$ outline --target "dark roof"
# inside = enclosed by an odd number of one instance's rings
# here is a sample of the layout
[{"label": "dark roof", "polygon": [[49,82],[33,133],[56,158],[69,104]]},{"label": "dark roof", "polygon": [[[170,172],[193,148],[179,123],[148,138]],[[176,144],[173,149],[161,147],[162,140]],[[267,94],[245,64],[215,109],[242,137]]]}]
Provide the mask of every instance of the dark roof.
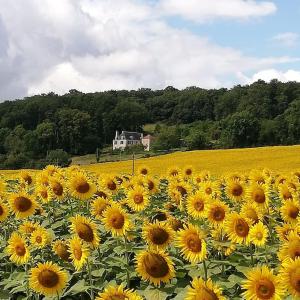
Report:
[{"label": "dark roof", "polygon": [[143,134],[135,132],[121,131],[123,132],[119,135],[124,139],[129,140],[139,140],[141,139],[141,135]]}]

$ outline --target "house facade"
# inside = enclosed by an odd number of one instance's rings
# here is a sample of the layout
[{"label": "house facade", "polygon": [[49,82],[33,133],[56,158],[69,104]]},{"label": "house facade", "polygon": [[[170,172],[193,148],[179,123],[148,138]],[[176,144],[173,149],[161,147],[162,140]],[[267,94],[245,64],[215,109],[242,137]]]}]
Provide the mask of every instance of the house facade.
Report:
[{"label": "house facade", "polygon": [[113,150],[123,150],[127,147],[129,147],[135,145],[141,145],[141,143],[144,147],[145,151],[149,151],[150,149],[152,137],[149,135],[145,136],[141,133],[136,132],[122,131],[120,134],[119,131],[116,131],[115,137],[113,140]]}]

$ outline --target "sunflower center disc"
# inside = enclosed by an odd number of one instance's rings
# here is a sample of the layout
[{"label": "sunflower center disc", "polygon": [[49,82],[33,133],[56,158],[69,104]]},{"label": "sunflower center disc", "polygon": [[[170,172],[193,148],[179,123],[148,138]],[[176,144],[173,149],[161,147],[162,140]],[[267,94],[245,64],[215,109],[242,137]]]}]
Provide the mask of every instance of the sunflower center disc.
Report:
[{"label": "sunflower center disc", "polygon": [[134,201],[137,205],[138,204],[142,203],[144,199],[143,197],[144,196],[140,194],[136,194],[135,196],[134,194]]},{"label": "sunflower center disc", "polygon": [[107,195],[102,191],[98,191],[97,190],[96,195],[105,199],[107,198]]},{"label": "sunflower center disc", "polygon": [[107,184],[108,189],[112,190],[116,190],[116,186],[117,187],[115,182],[113,181],[109,181]]},{"label": "sunflower center disc", "polygon": [[79,248],[75,248],[73,251],[74,257],[77,259],[75,260],[80,260],[82,256],[82,250]]},{"label": "sunflower center disc", "polygon": [[26,250],[23,244],[20,244],[15,247],[15,251],[18,256],[24,256],[26,252]]},{"label": "sunflower center disc", "polygon": [[192,170],[191,169],[187,169],[185,172],[187,176],[188,174],[188,176],[192,174]]},{"label": "sunflower center disc", "polygon": [[174,170],[173,171],[172,170],[170,174],[173,176],[177,176],[178,175],[178,171]]},{"label": "sunflower center disc", "polygon": [[163,212],[159,212],[159,213],[155,215],[154,219],[159,221],[163,221],[167,220],[167,217],[165,213]]},{"label": "sunflower center disc", "polygon": [[292,194],[287,190],[283,193],[283,197],[285,200],[292,199]]},{"label": "sunflower center disc", "polygon": [[204,287],[201,291],[202,292],[200,297],[199,300],[201,299],[210,300],[217,300],[219,299],[215,293],[209,289]]},{"label": "sunflower center disc", "polygon": [[30,209],[32,205],[32,204],[31,200],[25,197],[21,196],[22,197],[17,197],[14,202],[15,202],[15,205],[18,211],[23,212],[24,212]]},{"label": "sunflower center disc", "polygon": [[76,191],[83,194],[88,192],[90,188],[90,184],[89,186],[88,182],[84,181],[83,182],[79,182],[81,183],[76,186]]},{"label": "sunflower center disc", "polygon": [[154,184],[150,179],[148,182],[148,188],[150,191],[154,189]]},{"label": "sunflower center disc", "polygon": [[94,237],[93,230],[87,224],[81,223],[77,226],[77,232],[79,237],[85,241],[88,242],[92,242]]},{"label": "sunflower center disc", "polygon": [[149,174],[148,173],[147,169],[144,168],[141,170],[141,174],[145,175]]},{"label": "sunflower center disc", "polygon": [[204,204],[202,200],[196,200],[194,204],[194,207],[196,211],[202,211],[204,208]]},{"label": "sunflower center disc", "polygon": [[300,291],[300,270],[297,270],[293,271],[290,275],[290,281],[291,285],[293,288],[294,289],[299,293]]},{"label": "sunflower center disc", "polygon": [[213,219],[216,221],[222,221],[225,217],[225,211],[220,207],[216,207],[213,211]]},{"label": "sunflower center disc", "polygon": [[297,218],[299,213],[299,209],[295,206],[294,206],[290,208],[288,216],[294,219],[295,219]]},{"label": "sunflower center disc", "polygon": [[30,175],[27,175],[23,177],[23,179],[29,186],[32,182],[32,179]]},{"label": "sunflower center disc", "polygon": [[124,225],[125,221],[125,219],[123,215],[119,213],[115,214],[111,219],[111,221],[113,228],[117,229],[121,229]]},{"label": "sunflower center disc", "polygon": [[210,194],[208,195],[212,194],[212,189],[209,187],[205,189],[206,194]]},{"label": "sunflower center disc", "polygon": [[47,288],[52,288],[56,286],[59,282],[59,277],[57,273],[51,270],[42,270],[38,275],[38,280],[41,285]]},{"label": "sunflower center disc", "polygon": [[249,227],[248,225],[244,220],[241,219],[237,220],[237,221],[235,225],[235,230],[238,236],[242,237],[246,237],[248,235],[249,231]]},{"label": "sunflower center disc", "polygon": [[163,244],[168,240],[169,236],[169,234],[164,229],[160,228],[154,228],[156,229],[152,229],[150,233],[150,238],[154,244],[158,245],[162,245]]},{"label": "sunflower center disc", "polygon": [[185,188],[181,186],[177,186],[177,189],[180,193],[182,197],[183,197],[187,195],[187,192]]},{"label": "sunflower center disc", "polygon": [[239,184],[235,184],[232,189],[232,193],[234,196],[238,196],[237,197],[242,195],[243,191],[243,187]]},{"label": "sunflower center disc", "polygon": [[0,206],[0,216],[3,215],[4,211],[1,205]]},{"label": "sunflower center disc", "polygon": [[168,265],[166,261],[161,255],[154,253],[149,253],[144,259],[143,261],[146,272],[151,276],[155,278],[161,278],[167,275],[169,271],[169,269]]},{"label": "sunflower center disc", "polygon": [[260,203],[264,203],[265,201],[265,194],[263,190],[262,189],[258,189],[254,191],[253,194],[253,198],[255,202]]},{"label": "sunflower center disc", "polygon": [[113,295],[109,296],[109,299],[112,300],[124,300],[128,299],[128,297],[124,295],[119,295],[121,294],[117,295]]},{"label": "sunflower center disc", "polygon": [[256,287],[256,293],[259,298],[264,300],[271,299],[275,292],[275,287],[273,283],[268,279],[261,279],[257,282]]},{"label": "sunflower center disc", "polygon": [[258,240],[262,240],[263,236],[263,234],[261,232],[257,232],[256,237]]},{"label": "sunflower center disc", "polygon": [[37,236],[36,239],[36,241],[39,245],[42,241],[42,237],[41,236]]},{"label": "sunflower center disc", "polygon": [[196,233],[191,233],[187,238],[186,242],[188,247],[191,251],[196,253],[201,251],[202,245],[201,239],[199,237]]},{"label": "sunflower center disc", "polygon": [[63,194],[63,188],[61,184],[57,182],[55,182],[52,187],[52,189],[55,195],[60,196]]},{"label": "sunflower center disc", "polygon": [[69,259],[69,255],[67,246],[63,244],[60,244],[57,248],[56,253],[57,251],[58,256],[65,261],[68,261]]},{"label": "sunflower center disc", "polygon": [[42,197],[42,198],[46,199],[48,196],[48,194],[46,190],[41,191],[40,193]]}]

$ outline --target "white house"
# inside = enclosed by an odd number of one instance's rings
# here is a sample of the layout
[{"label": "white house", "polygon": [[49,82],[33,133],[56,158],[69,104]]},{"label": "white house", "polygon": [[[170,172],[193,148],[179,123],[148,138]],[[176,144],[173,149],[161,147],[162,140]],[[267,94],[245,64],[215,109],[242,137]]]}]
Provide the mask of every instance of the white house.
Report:
[{"label": "white house", "polygon": [[150,135],[148,135],[144,137],[142,133],[134,132],[122,131],[120,134],[117,130],[115,136],[113,140],[113,150],[115,150],[119,149],[123,150],[127,147],[131,147],[130,146],[142,144],[144,147],[145,151],[149,151],[150,149],[151,142],[152,138]]}]

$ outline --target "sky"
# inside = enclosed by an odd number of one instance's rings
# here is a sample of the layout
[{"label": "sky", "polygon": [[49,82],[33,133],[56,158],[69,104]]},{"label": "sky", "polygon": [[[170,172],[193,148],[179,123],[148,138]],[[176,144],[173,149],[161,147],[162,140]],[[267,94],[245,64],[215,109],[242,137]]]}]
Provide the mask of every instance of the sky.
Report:
[{"label": "sky", "polygon": [[275,78],[282,81],[300,81],[300,0],[257,1],[251,0],[25,0],[0,0],[0,101],[16,99],[32,95],[53,92],[60,94],[67,93],[71,88],[84,92],[91,92],[108,90],[149,88],[160,89],[171,86],[181,89],[191,86],[206,88],[232,87],[238,84],[249,84],[259,79],[269,81]]}]

